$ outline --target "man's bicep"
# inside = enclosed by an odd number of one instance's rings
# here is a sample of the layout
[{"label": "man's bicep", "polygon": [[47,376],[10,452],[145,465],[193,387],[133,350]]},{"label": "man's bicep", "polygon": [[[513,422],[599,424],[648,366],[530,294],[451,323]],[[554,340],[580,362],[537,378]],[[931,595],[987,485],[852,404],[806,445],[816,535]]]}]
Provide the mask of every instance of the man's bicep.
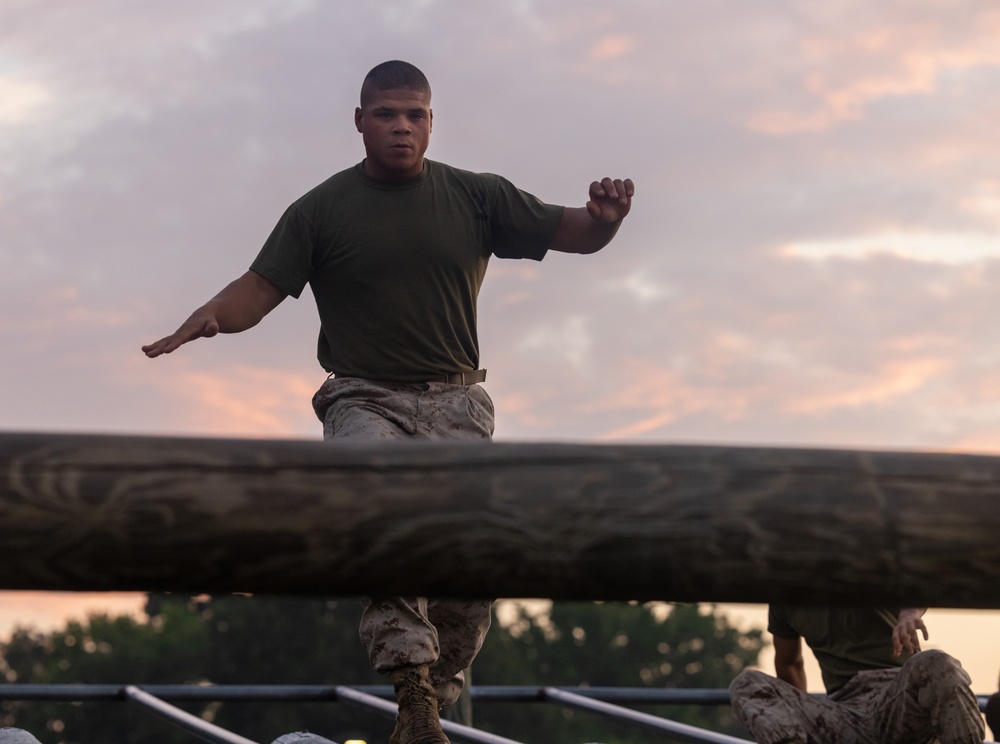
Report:
[{"label": "man's bicep", "polygon": [[250,268],[247,273],[248,278],[252,283],[259,304],[266,314],[272,310],[286,298],[289,294],[266,276]]}]

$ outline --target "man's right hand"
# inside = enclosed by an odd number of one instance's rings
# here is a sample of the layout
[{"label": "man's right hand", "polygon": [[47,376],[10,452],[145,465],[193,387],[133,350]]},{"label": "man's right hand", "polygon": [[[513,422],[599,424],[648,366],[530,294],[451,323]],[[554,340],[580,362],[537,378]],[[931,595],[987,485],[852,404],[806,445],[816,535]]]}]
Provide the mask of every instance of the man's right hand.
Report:
[{"label": "man's right hand", "polygon": [[150,358],[170,353],[186,343],[195,339],[212,337],[219,333],[238,333],[254,326],[281,302],[287,295],[268,279],[251,270],[229,284],[211,300],[194,312],[174,333],[155,342],[142,347],[142,351]]},{"label": "man's right hand", "polygon": [[922,616],[926,613],[926,608],[904,608],[899,611],[897,624],[893,631],[893,657],[899,657],[904,651],[911,655],[921,651],[919,635],[922,634],[925,641],[930,637]]},{"label": "man's right hand", "polygon": [[203,308],[198,310],[173,333],[155,342],[142,347],[142,351],[150,358],[154,358],[162,354],[168,354],[188,342],[202,337],[207,338],[214,336],[219,332],[219,323],[213,314],[205,313]]}]

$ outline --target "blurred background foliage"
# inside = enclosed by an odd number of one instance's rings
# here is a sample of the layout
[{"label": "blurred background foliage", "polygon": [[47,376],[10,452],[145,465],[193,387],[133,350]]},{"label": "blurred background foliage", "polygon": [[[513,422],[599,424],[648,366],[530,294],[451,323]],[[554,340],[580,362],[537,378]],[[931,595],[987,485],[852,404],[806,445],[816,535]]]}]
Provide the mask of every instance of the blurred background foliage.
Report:
[{"label": "blurred background foliage", "polygon": [[[363,685],[388,683],[371,670],[357,634],[360,606],[356,600],[279,597],[149,595],[145,617],[94,615],[51,632],[19,627],[0,647],[0,675],[7,683],[172,684],[258,684]],[[756,663],[764,642],[761,630],[739,631],[711,606],[622,603],[500,603],[502,623],[496,621],[472,670],[474,685],[614,686],[668,688],[724,688],[742,668]],[[194,738],[136,706],[115,701],[78,703],[33,701],[0,702],[0,725],[28,729],[44,744],[94,744],[98,742],[189,744]],[[393,721],[342,703],[195,702],[178,706],[246,737],[266,744],[286,732],[308,730],[339,742],[351,739],[385,742]],[[474,705],[475,726],[518,741],[634,743],[664,741],[664,735],[618,724],[592,714],[551,704],[479,702]],[[727,706],[671,706],[642,706],[645,712],[728,733],[747,736]]]}]

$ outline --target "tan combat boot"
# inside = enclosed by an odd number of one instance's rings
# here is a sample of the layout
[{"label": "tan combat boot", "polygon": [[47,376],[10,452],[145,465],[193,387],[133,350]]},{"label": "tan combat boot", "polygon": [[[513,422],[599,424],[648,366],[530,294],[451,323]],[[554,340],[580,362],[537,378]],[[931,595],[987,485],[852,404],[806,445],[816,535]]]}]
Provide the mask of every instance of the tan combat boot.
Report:
[{"label": "tan combat boot", "polygon": [[438,702],[433,688],[428,681],[428,665],[419,666],[401,668],[390,673],[398,704],[398,711],[395,728],[389,739],[389,744],[450,744],[450,741],[444,733],[440,723]]}]

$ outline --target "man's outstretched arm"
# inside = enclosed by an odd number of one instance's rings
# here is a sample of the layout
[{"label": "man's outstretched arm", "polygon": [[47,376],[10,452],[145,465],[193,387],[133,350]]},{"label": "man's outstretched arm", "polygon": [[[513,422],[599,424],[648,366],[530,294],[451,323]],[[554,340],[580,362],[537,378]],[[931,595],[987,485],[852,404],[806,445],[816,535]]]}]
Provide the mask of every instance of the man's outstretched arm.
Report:
[{"label": "man's outstretched arm", "polygon": [[595,253],[609,243],[615,235],[622,221],[630,210],[634,187],[631,180],[605,178],[600,182],[594,181],[590,186],[588,203],[583,208],[565,208],[560,224],[549,248],[554,251],[583,254]]},{"label": "man's outstretched arm", "polygon": [[174,333],[141,348],[150,359],[173,351],[185,343],[201,337],[209,338],[219,333],[237,333],[253,327],[282,301],[287,295],[269,280],[254,271],[249,271],[229,284],[213,298],[195,311]]}]

